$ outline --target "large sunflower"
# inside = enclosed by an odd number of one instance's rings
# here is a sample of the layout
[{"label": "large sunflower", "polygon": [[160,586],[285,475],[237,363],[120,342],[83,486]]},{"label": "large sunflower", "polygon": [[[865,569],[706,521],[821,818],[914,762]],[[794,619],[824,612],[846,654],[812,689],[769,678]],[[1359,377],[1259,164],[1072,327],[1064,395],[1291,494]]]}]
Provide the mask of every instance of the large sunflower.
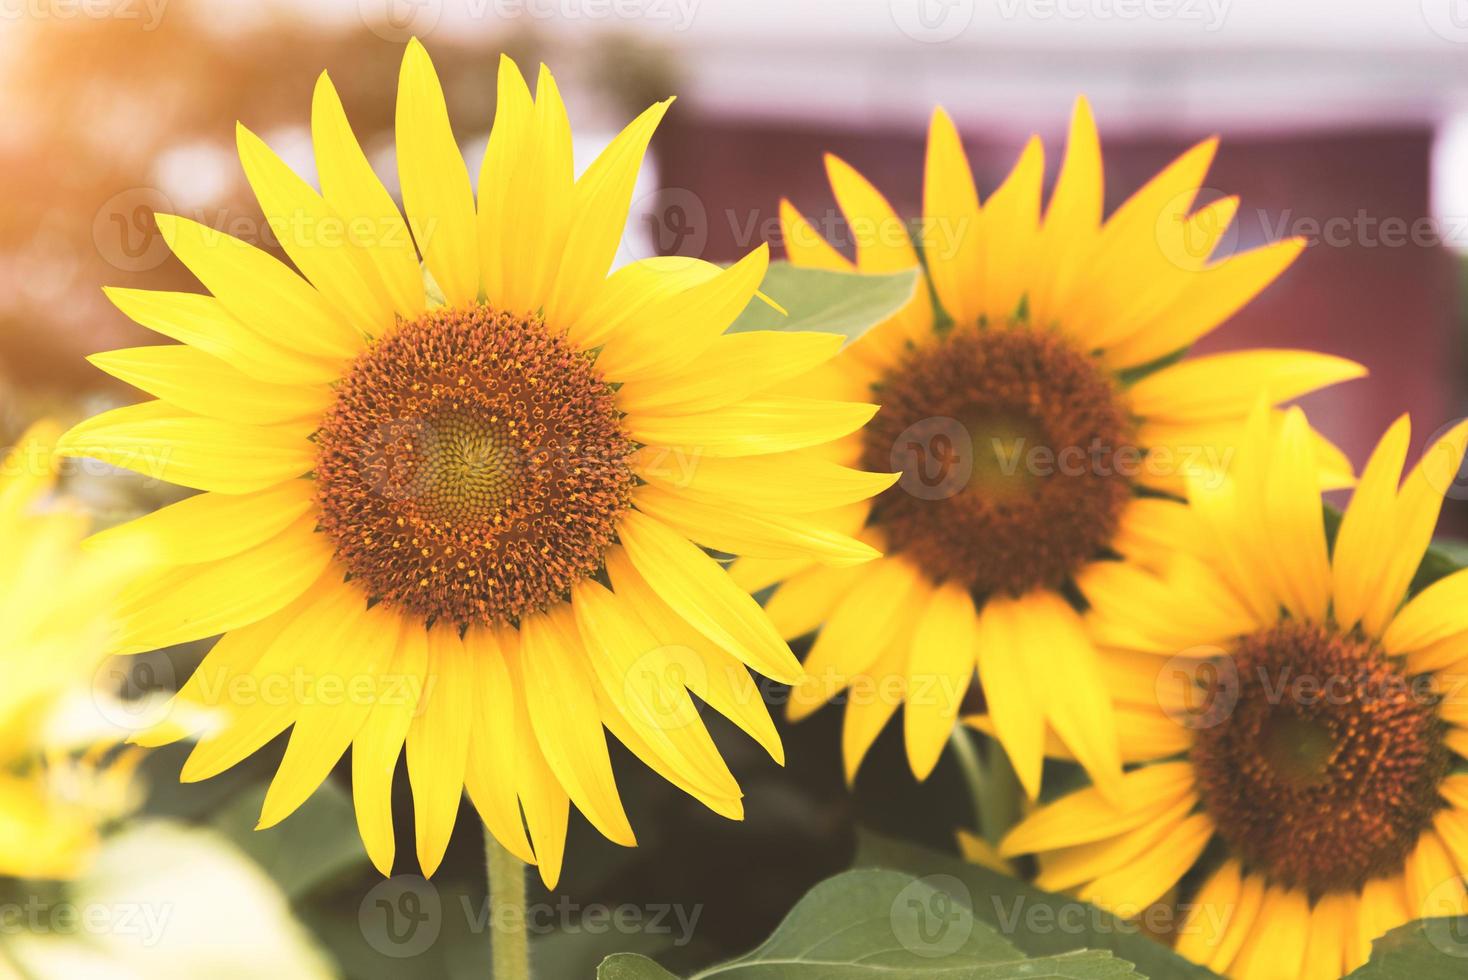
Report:
[{"label": "large sunflower", "polygon": [[[924,266],[930,285],[910,305],[830,364],[799,380],[796,390],[879,401],[883,409],[866,430],[838,443],[836,460],[903,472],[899,484],[872,502],[852,504],[833,516],[833,525],[863,537],[887,556],[862,568],[824,569],[804,560],[740,562],[735,576],[752,592],[784,580],[766,607],[784,636],[793,639],[822,625],[805,662],[808,678],[792,692],[789,715],[799,720],[848,687],[843,745],[848,779],[898,705],[904,703],[907,754],[915,776],[925,778],[938,759],[977,667],[992,725],[1030,796],[1039,792],[1046,736],[1055,736],[1107,786],[1119,777],[1118,723],[1074,600],[1074,582],[1098,561],[1147,562],[1168,551],[1187,473],[1220,468],[1255,397],[1276,403],[1363,373],[1358,365],[1330,355],[1288,350],[1250,350],[1156,366],[1225,320],[1290,265],[1304,245],[1292,239],[1211,262],[1239,202],[1231,197],[1193,209],[1217,142],[1210,139],[1187,151],[1102,222],[1102,166],[1097,134],[1086,101],[1077,102],[1067,149],[1048,207],[1041,213],[1042,148],[1036,137],[982,208],[957,131],[941,108],[931,118],[919,252],[884,196],[847,164],[827,155],[827,172],[856,252],[853,265],[786,201],[780,205],[785,246],[796,265],[878,272]],[[1309,449],[1338,483],[1349,480],[1349,464],[1323,439]]]},{"label": "large sunflower", "polygon": [[1223,485],[1194,488],[1197,524],[1173,566],[1153,573],[1119,564],[1093,569],[1079,584],[1092,600],[1106,684],[1139,722],[1121,746],[1127,760],[1151,762],[1124,775],[1121,793],[1109,801],[1090,788],[1037,810],[1013,829],[1000,846],[1005,855],[1039,853],[1039,883],[1131,915],[1172,893],[1191,911],[1178,932],[1178,949],[1190,958],[1235,977],[1337,977],[1366,960],[1372,939],[1411,919],[1468,912],[1461,875],[1468,874],[1468,729],[1461,683],[1468,668],[1468,570],[1407,596],[1468,440],[1468,422],[1453,427],[1401,481],[1410,430],[1405,417],[1392,426],[1371,457],[1330,547],[1304,415],[1294,408],[1281,422],[1259,414]]},{"label": "large sunflower", "polygon": [[0,691],[0,876],[56,879],[73,877],[86,869],[98,846],[102,826],[128,806],[130,775],[139,757],[136,752],[112,753],[119,734],[104,735],[105,724],[77,725],[68,704],[74,697],[90,698],[95,674],[105,661],[118,590],[129,568],[121,551],[107,559],[85,555],[80,544],[91,523],[83,510],[56,494],[52,450],[60,429],[47,421],[33,426],[0,463],[0,646],[6,680]]},{"label": "large sunflower", "polygon": [[[658,772],[725,816],[741,815],[740,791],[698,716],[689,689],[781,758],[779,741],[745,665],[789,682],[800,666],[757,605],[703,549],[859,563],[875,554],[867,545],[821,529],[804,512],[867,498],[892,480],[839,467],[802,451],[860,428],[873,406],[766,394],[763,389],[834,355],[838,336],[760,331],[722,336],[756,291],[768,264],[763,246],[726,270],[688,260],[636,262],[608,276],[645,146],[669,102],[649,107],[576,179],[567,116],[552,76],[542,68],[534,99],[512,61],[500,61],[497,110],[474,197],[429,56],[415,40],[402,61],[396,116],[397,163],[407,222],[368,165],[325,74],[314,92],[312,128],[321,193],[297,177],[247,129],[237,131],[244,170],[267,218],[301,276],[257,248],[179,217],[157,216],[167,244],[213,295],[110,290],[112,301],[139,323],[185,343],[100,354],[95,364],[157,397],[82,423],[63,438],[61,452],[100,458],[206,492],[107,533],[108,542],[147,538],[164,558],[129,594],[121,649],[137,651],[223,634],[179,696],[219,708],[224,721],[197,744],[181,773],[189,781],[220,773],[294,725],[260,820],[269,827],[300,806],[350,746],[358,826],[370,857],[386,873],[394,857],[389,788],[404,743],[415,805],[417,858],[427,874],[440,863],[465,786],[493,835],[554,884],[560,874],[569,801],[612,841],[635,843],[613,779],[603,725]],[[166,724],[148,742],[177,736]]]}]

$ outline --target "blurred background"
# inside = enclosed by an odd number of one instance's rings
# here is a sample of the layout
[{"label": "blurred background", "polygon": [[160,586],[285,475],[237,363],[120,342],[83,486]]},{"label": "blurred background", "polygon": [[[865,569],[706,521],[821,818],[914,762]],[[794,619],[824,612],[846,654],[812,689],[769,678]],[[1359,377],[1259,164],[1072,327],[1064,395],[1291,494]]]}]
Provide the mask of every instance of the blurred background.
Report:
[{"label": "blurred background", "polygon": [[[820,159],[832,150],[869,176],[905,217],[918,215],[926,119],[942,103],[963,132],[983,195],[993,190],[1032,131],[1044,135],[1053,179],[1073,98],[1090,96],[1101,128],[1110,209],[1185,147],[1215,132],[1224,138],[1205,196],[1242,195],[1233,250],[1296,234],[1311,242],[1298,264],[1201,347],[1302,346],[1362,360],[1371,376],[1310,397],[1311,419],[1361,464],[1371,443],[1401,410],[1413,413],[1415,446],[1465,412],[1463,249],[1468,249],[1468,1],[1450,0],[662,0],[0,0],[0,434],[8,438],[40,413],[71,420],[135,397],[84,362],[86,353],[154,342],[102,299],[101,285],[196,289],[155,231],[153,210],[184,214],[266,247],[273,246],[234,157],[234,120],[245,122],[311,179],[308,121],[313,79],[328,69],[378,173],[395,189],[391,126],[397,67],[406,38],[422,37],[437,63],[472,174],[492,120],[497,53],[550,64],[567,96],[581,165],[636,111],[673,92],[680,98],[654,142],[625,247],[627,257],[676,252],[727,261],[766,239],[778,246],[777,202],[786,195],[819,225],[839,222]],[[627,758],[619,760],[625,796],[644,847],[622,852],[574,821],[561,893],[574,900],[537,939],[548,976],[585,976],[606,951],[638,948],[676,969],[698,966],[753,946],[811,884],[848,863],[857,825],[950,847],[953,815],[967,812],[960,780],[947,757],[930,783],[914,786],[889,731],[850,793],[838,774],[839,711],[829,710],[787,734],[791,773],[778,772],[734,730],[716,731],[747,791],[748,820],[733,825],[705,813]],[[147,760],[148,811],[217,830],[270,875],[335,970],[353,977],[482,975],[480,838],[467,807],[445,867],[430,885],[405,878],[388,897],[362,856],[346,801],[330,795],[268,834],[250,834],[248,809],[278,759],[282,745],[204,786],[175,786],[180,754],[159,751]],[[172,491],[115,473],[91,474],[72,483],[110,521],[154,508]],[[697,928],[590,930],[584,912],[594,907],[681,908]],[[119,682],[133,693],[184,677],[202,651],[183,648],[140,659]],[[415,887],[438,911],[433,941],[403,945],[384,917]],[[1468,527],[1460,493],[1446,512],[1450,528]]]}]

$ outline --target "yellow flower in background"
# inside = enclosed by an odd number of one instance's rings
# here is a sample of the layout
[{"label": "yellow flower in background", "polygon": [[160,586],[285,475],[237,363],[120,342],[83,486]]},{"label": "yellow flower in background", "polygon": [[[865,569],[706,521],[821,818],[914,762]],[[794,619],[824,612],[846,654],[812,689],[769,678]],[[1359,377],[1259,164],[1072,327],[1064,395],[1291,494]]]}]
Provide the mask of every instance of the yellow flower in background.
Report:
[{"label": "yellow flower in background", "polygon": [[[237,134],[245,174],[298,274],[253,246],[179,217],[157,216],[168,245],[210,292],[202,295],[111,289],[108,296],[135,321],[184,344],[109,352],[93,362],[157,398],[83,422],[64,437],[60,451],[137,469],[205,492],[107,533],[97,545],[147,540],[163,557],[128,595],[121,650],[132,653],[224,633],[178,696],[223,716],[192,751],[181,777],[197,781],[231,767],[294,725],[259,823],[273,826],[309,797],[350,745],[358,827],[373,862],[386,874],[395,858],[390,796],[394,765],[405,743],[420,865],[429,874],[441,861],[464,788],[499,842],[557,882],[571,802],[612,841],[635,843],[611,772],[604,726],[650,766],[719,813],[738,819],[742,794],[703,725],[689,691],[732,720],[781,761],[779,739],[746,666],[788,682],[801,668],[758,606],[702,548],[852,564],[874,556],[870,546],[825,529],[807,513],[864,499],[890,485],[893,477],[855,472],[806,451],[860,428],[873,405],[769,394],[767,388],[832,358],[843,339],[829,334],[724,331],[755,295],[769,261],[763,246],[726,270],[690,259],[637,262],[610,275],[642,155],[669,102],[649,107],[576,179],[569,123],[553,77],[542,68],[534,98],[513,62],[500,61],[497,112],[474,196],[429,56],[415,40],[403,59],[397,99],[397,162],[407,221],[370,168],[325,74],[316,88],[311,125],[321,194],[309,187],[244,127]],[[149,744],[179,737],[179,726],[166,724],[140,739]]]},{"label": "yellow flower in background", "polygon": [[1127,773],[1114,800],[1087,788],[1044,806],[1017,825],[1000,845],[1003,855],[1038,854],[1040,888],[1077,891],[1082,898],[1133,916],[1189,876],[1179,900],[1193,908],[1178,932],[1179,951],[1232,977],[1337,977],[1366,961],[1372,939],[1412,919],[1468,913],[1462,875],[1468,874],[1468,775],[1457,772],[1468,752],[1468,717],[1461,682],[1468,674],[1468,571],[1456,572],[1409,597],[1409,590],[1468,442],[1468,422],[1454,427],[1401,479],[1410,433],[1405,416],[1389,430],[1372,455],[1329,548],[1306,418],[1295,408],[1281,421],[1259,413],[1223,484],[1193,488],[1198,523],[1173,566],[1153,573],[1119,564],[1095,572],[1081,587],[1097,604],[1094,634],[1107,648],[1102,667],[1107,684],[1138,721],[1121,746],[1126,759],[1154,762]]},{"label": "yellow flower in background", "polygon": [[[928,140],[920,257],[902,223],[880,192],[841,159],[826,157],[828,176],[855,246],[855,269],[882,273],[924,264],[939,310],[924,289],[905,310],[857,341],[842,357],[792,384],[792,390],[882,403],[881,412],[864,431],[841,441],[833,459],[872,470],[901,470],[901,482],[872,502],[856,502],[830,515],[834,527],[865,539],[887,556],[862,568],[821,568],[809,561],[740,561],[735,575],[752,593],[783,581],[766,605],[783,636],[792,639],[820,627],[788,710],[798,720],[848,688],[843,746],[848,779],[898,705],[903,703],[907,754],[915,776],[925,779],[939,758],[977,667],[992,726],[1031,797],[1039,791],[1046,741],[1057,741],[1109,788],[1120,776],[1117,725],[1096,652],[1073,602],[1075,581],[1096,564],[1148,562],[1169,550],[1187,473],[1223,468],[1252,402],[1262,393],[1274,404],[1365,372],[1353,362],[1307,351],[1255,350],[1195,358],[1149,370],[1223,322],[1289,266],[1304,245],[1293,239],[1210,262],[1238,207],[1234,197],[1193,208],[1217,142],[1211,139],[1187,151],[1102,222],[1102,160],[1091,112],[1081,99],[1072,118],[1068,147],[1047,209],[1041,211],[1042,147],[1032,138],[1012,171],[982,206],[957,131],[941,108],[933,116]],[[783,237],[794,264],[834,269],[854,267],[786,201],[781,203]],[[1313,439],[1307,450],[1338,483],[1349,482],[1350,464],[1323,439]]]},{"label": "yellow flower in background", "polygon": [[139,752],[113,752],[118,736],[94,741],[97,731],[81,731],[59,720],[70,698],[91,696],[94,678],[107,656],[115,599],[126,566],[84,554],[79,544],[91,525],[86,514],[56,496],[52,449],[60,428],[40,422],[0,462],[0,656],[4,662],[5,683],[0,686],[0,876],[65,880],[84,872],[98,848],[102,826],[131,805],[131,778]]}]

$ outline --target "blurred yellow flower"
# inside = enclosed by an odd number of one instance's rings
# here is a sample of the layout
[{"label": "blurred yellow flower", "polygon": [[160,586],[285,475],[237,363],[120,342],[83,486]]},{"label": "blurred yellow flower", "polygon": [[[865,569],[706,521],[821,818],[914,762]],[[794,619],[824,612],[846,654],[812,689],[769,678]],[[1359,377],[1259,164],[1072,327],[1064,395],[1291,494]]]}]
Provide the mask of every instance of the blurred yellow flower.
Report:
[{"label": "blurred yellow flower", "polygon": [[0,688],[0,875],[29,878],[68,879],[84,871],[98,847],[102,825],[121,814],[131,804],[131,777],[139,751],[114,752],[120,733],[108,737],[95,728],[82,732],[58,721],[69,698],[93,696],[93,679],[107,657],[116,594],[125,567],[117,563],[120,553],[105,559],[86,554],[79,544],[91,525],[86,514],[56,496],[52,449],[60,429],[46,422],[32,427],[0,464],[0,625],[0,655],[4,658],[5,682]]},{"label": "blurred yellow flower", "polygon": [[[1352,361],[1305,351],[1253,350],[1158,364],[1218,326],[1288,267],[1304,246],[1293,238],[1212,262],[1239,203],[1234,197],[1194,206],[1217,143],[1212,138],[1184,153],[1102,222],[1102,157],[1090,109],[1084,98],[1075,105],[1064,162],[1042,217],[1042,143],[1032,137],[1014,168],[982,206],[958,133],[943,109],[930,120],[919,244],[879,191],[840,158],[826,157],[827,171],[861,272],[887,272],[924,265],[931,287],[900,313],[792,387],[824,397],[877,400],[883,409],[865,431],[840,441],[836,461],[903,473],[899,484],[872,502],[858,502],[830,515],[833,526],[887,552],[887,557],[860,568],[820,568],[805,560],[739,562],[734,574],[752,593],[783,581],[766,608],[789,640],[819,628],[788,711],[797,720],[846,691],[843,746],[848,779],[900,704],[911,770],[926,779],[942,752],[977,668],[994,731],[1031,798],[1039,792],[1046,742],[1058,739],[1104,787],[1115,787],[1121,772],[1117,725],[1096,652],[1074,603],[1074,583],[1098,562],[1147,562],[1169,551],[1187,473],[1220,469],[1256,396],[1276,403],[1365,373]],[[834,269],[854,266],[786,200],[780,205],[784,241],[794,264]],[[1338,483],[1349,482],[1350,465],[1332,445],[1315,438],[1308,451]]]},{"label": "blurred yellow flower", "polygon": [[[415,804],[417,860],[427,874],[440,864],[465,787],[497,840],[557,882],[571,801],[612,841],[635,843],[613,776],[603,726],[657,771],[720,814],[742,816],[741,792],[701,721],[690,691],[750,733],[779,761],[783,750],[746,665],[785,682],[798,678],[800,666],[757,605],[702,548],[853,564],[875,556],[870,546],[823,528],[808,512],[870,497],[893,479],[833,465],[806,450],[857,430],[876,410],[868,404],[769,395],[767,388],[832,358],[843,338],[817,333],[724,332],[756,293],[769,262],[763,246],[727,269],[688,259],[636,261],[609,276],[644,150],[670,102],[649,107],[574,179],[571,130],[554,78],[542,68],[535,97],[510,59],[500,61],[497,110],[474,197],[434,68],[415,40],[402,61],[396,116],[397,160],[406,222],[359,148],[332,84],[323,74],[314,95],[312,126],[319,194],[243,126],[237,140],[245,172],[275,235],[301,275],[249,244],[176,216],[156,217],[168,244],[210,294],[109,290],[129,317],[184,344],[99,354],[96,365],[157,397],[84,422],[62,438],[62,453],[96,457],[206,492],[107,533],[106,542],[149,541],[163,557],[128,594],[123,653],[224,634],[179,696],[218,709],[223,721],[200,740],[181,773],[189,781],[220,773],[295,726],[261,814],[262,828],[284,819],[312,793],[350,746],[358,826],[370,857],[385,874],[394,864],[390,782],[403,745]],[[143,742],[175,739],[182,728],[166,724]]]},{"label": "blurred yellow flower", "polygon": [[1329,548],[1308,426],[1299,408],[1271,420],[1260,408],[1224,482],[1192,487],[1197,522],[1172,566],[1153,573],[1115,562],[1089,570],[1080,587],[1098,603],[1091,615],[1106,685],[1135,722],[1123,731],[1122,754],[1150,764],[1126,773],[1113,800],[1087,788],[1042,807],[1020,822],[1000,844],[1003,855],[1038,854],[1040,887],[1067,891],[1125,915],[1136,915],[1189,875],[1177,941],[1181,953],[1230,977],[1338,977],[1365,962],[1373,939],[1410,920],[1468,913],[1468,775],[1454,773],[1468,753],[1468,701],[1468,571],[1459,571],[1410,596],[1409,589],[1468,444],[1468,422],[1449,430],[1401,481],[1410,430],[1405,416],[1386,433],[1368,463]]}]

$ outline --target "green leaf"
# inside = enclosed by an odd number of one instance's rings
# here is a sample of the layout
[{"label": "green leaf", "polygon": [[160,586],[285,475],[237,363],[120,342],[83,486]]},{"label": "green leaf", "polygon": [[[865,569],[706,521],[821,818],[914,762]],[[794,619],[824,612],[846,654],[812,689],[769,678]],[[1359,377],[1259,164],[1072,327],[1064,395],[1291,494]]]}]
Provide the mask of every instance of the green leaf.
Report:
[{"label": "green leaf", "polygon": [[1468,975],[1468,917],[1427,919],[1400,926],[1374,941],[1370,961],[1347,976],[1360,980],[1450,980]]},{"label": "green leaf", "polygon": [[850,340],[856,339],[900,310],[912,297],[918,281],[918,269],[889,274],[869,275],[796,267],[786,262],[771,263],[761,287],[762,293],[786,309],[785,315],[756,296],[730,327],[730,332],[761,330],[829,332],[843,334]]},{"label": "green leaf", "polygon": [[1047,956],[1078,949],[1107,950],[1135,965],[1139,975],[1170,980],[1218,980],[1215,973],[1186,959],[1147,936],[1139,923],[1119,918],[1072,897],[1043,892],[1009,876],[951,856],[862,831],[853,865],[860,867],[885,867],[921,876],[948,875],[961,882],[971,900],[970,907],[976,919],[992,927],[1029,956]]},{"label": "green leaf", "polygon": [[[886,869],[849,871],[816,885],[795,907],[766,942],[748,955],[697,973],[690,980],[859,980],[900,977],[912,980],[1006,980],[1023,977],[1065,977],[1074,980],[1106,980],[1138,976],[1130,964],[1100,950],[1078,950],[1031,960],[991,927],[975,919],[964,899],[964,884],[945,874],[919,878]],[[624,955],[607,958],[598,969],[598,980],[669,980],[673,976],[646,958]]]},{"label": "green leaf", "polygon": [[215,813],[211,819],[212,826],[233,840],[240,849],[254,859],[290,899],[301,898],[317,886],[366,863],[366,857],[359,840],[351,801],[333,782],[322,784],[291,818],[266,834],[254,831],[266,790],[262,784],[252,787]]}]

